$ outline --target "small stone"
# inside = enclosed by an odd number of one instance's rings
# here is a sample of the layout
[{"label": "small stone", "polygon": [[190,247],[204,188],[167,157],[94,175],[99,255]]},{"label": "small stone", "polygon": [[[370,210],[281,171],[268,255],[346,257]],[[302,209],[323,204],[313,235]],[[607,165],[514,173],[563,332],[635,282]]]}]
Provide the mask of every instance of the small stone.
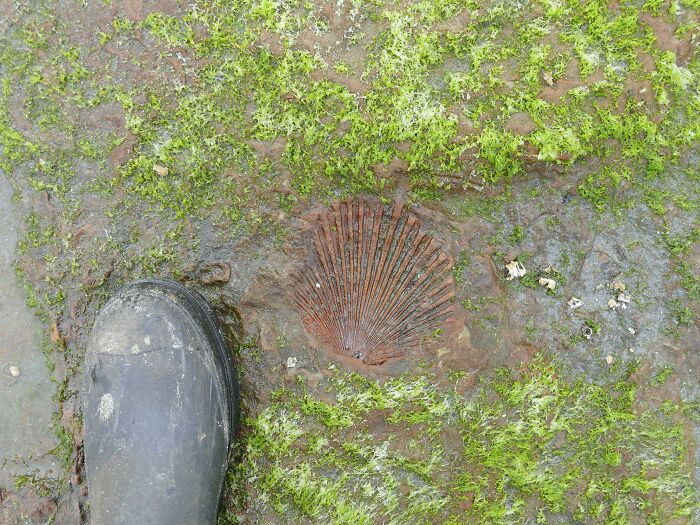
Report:
[{"label": "small stone", "polygon": [[10,366],[8,370],[11,376],[16,378],[20,376],[21,374],[20,370],[17,366],[13,365],[11,366]]},{"label": "small stone", "polygon": [[321,285],[318,281],[315,285],[317,289],[320,289],[321,287]]},{"label": "small stone", "polygon": [[554,290],[556,286],[556,281],[550,278],[540,277],[538,282],[541,286],[545,287],[549,290]]},{"label": "small stone", "polygon": [[569,305],[571,309],[576,309],[580,307],[584,304],[581,300],[575,297],[570,297],[572,298],[568,301],[568,305]]},{"label": "small stone", "polygon": [[636,334],[636,330],[634,328],[630,327],[629,326],[628,331],[629,333],[633,335]]},{"label": "small stone", "polygon": [[510,281],[516,278],[523,277],[527,272],[523,265],[518,261],[514,260],[509,263],[505,266],[508,271],[508,275],[506,278],[506,280]]},{"label": "small stone", "polygon": [[609,309],[614,310],[619,306],[619,304],[616,300],[611,298],[608,302],[607,305]]},{"label": "small stone", "polygon": [[632,353],[636,352],[635,351],[635,349],[633,348],[629,348],[629,352]]},{"label": "small stone", "polygon": [[298,361],[296,357],[292,356],[289,356],[286,363],[287,368],[295,368],[297,364]]},{"label": "small stone", "polygon": [[154,164],[156,165],[153,165],[153,170],[160,176],[164,177],[168,175],[169,171],[170,170],[166,167],[161,165]]},{"label": "small stone", "polygon": [[612,365],[614,361],[614,357],[611,355],[607,355],[605,359],[606,359],[607,364]]}]

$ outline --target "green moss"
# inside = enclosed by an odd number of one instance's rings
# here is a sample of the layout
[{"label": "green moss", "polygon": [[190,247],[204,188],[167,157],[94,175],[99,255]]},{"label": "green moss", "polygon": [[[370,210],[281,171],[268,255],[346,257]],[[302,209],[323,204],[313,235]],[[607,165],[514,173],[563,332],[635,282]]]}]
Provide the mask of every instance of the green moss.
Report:
[{"label": "green moss", "polygon": [[651,386],[658,387],[662,385],[667,381],[670,376],[674,374],[674,368],[670,365],[666,365],[659,370],[654,376],[651,381]]},{"label": "green moss", "polygon": [[495,182],[505,178],[509,178],[521,172],[522,168],[522,164],[518,158],[520,147],[523,143],[523,139],[509,132],[499,130],[494,127],[486,127],[476,139],[476,143],[479,148],[477,153],[479,157],[488,161],[489,165],[484,169],[483,173],[484,179],[490,182]]},{"label": "green moss", "polygon": [[687,233],[676,235],[665,234],[664,239],[676,272],[680,277],[680,283],[687,293],[689,298],[695,301],[700,301],[700,278],[690,265],[686,258],[689,251],[700,239],[700,227],[696,226]]},{"label": "green moss", "polygon": [[[315,401],[314,406],[327,405],[324,410],[303,410],[308,394],[289,389],[279,393],[274,404],[247,422],[251,430],[245,462],[238,467],[238,478],[249,488],[249,504],[263,512],[271,512],[282,522],[314,521],[328,523],[444,523],[529,523],[533,515],[606,523],[632,523],[644,516],[656,522],[689,515],[698,505],[686,462],[688,451],[677,405],[665,404],[664,411],[648,409],[638,402],[635,385],[624,379],[609,385],[563,379],[559,369],[539,356],[521,374],[503,370],[467,398],[457,394],[451,381],[459,381],[458,375],[443,383],[421,376],[386,380],[383,384],[337,371],[330,384],[334,402]],[[327,427],[326,411],[343,412],[352,422],[349,426]],[[417,431],[408,441],[392,439],[391,434],[408,423]],[[376,422],[368,426],[362,420]],[[378,420],[375,413],[386,415]]]},{"label": "green moss", "polygon": [[620,188],[623,183],[631,179],[631,174],[625,170],[619,171],[609,167],[606,167],[596,173],[588,175],[578,187],[578,191],[581,196],[590,201],[596,210],[600,212],[609,209],[614,195],[612,192]]},{"label": "green moss", "polygon": [[2,79],[2,89],[0,92],[0,169],[10,172],[19,164],[27,160],[37,153],[39,147],[25,139],[23,135],[14,128],[10,120],[7,110],[8,100],[11,94],[11,80],[8,76]]}]

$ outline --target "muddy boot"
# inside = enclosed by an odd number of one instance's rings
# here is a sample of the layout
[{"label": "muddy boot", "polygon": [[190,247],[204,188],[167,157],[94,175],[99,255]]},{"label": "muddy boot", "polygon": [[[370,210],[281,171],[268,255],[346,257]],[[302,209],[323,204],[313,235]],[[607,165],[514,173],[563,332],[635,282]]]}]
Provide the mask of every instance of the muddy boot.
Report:
[{"label": "muddy boot", "polygon": [[87,351],[85,364],[84,417],[85,435],[84,444],[91,523],[98,525],[126,524],[206,525],[215,523],[226,470],[229,449],[237,426],[238,388],[229,350],[214,314],[201,296],[174,282],[151,280],[132,284],[121,290],[109,301],[98,316]]}]

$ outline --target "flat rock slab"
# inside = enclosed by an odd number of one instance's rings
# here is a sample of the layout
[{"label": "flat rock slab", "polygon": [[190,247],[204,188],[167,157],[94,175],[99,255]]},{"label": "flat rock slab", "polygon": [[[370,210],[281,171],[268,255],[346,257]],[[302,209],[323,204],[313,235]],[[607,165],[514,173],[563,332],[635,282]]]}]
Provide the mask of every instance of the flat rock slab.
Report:
[{"label": "flat rock slab", "polygon": [[56,386],[50,381],[49,372],[40,349],[41,339],[41,324],[26,304],[25,295],[12,267],[17,239],[18,214],[11,201],[12,189],[4,176],[0,176],[0,275],[0,317],[2,324],[0,331],[0,467],[0,487],[8,487],[12,482],[13,476],[33,473],[41,476],[57,470],[53,464],[54,458],[47,453],[56,446],[56,438],[50,426],[54,404],[51,398]]}]

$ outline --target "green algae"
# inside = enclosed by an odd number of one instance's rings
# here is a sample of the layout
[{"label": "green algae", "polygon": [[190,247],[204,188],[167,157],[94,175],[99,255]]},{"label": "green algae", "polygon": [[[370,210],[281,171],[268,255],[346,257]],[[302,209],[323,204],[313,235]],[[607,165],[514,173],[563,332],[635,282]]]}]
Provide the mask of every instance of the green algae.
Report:
[{"label": "green algae", "polygon": [[[549,523],[664,523],[690,515],[699,504],[687,468],[688,455],[680,406],[664,402],[661,411],[642,400],[635,385],[624,374],[601,385],[581,378],[564,379],[559,368],[540,355],[521,371],[500,370],[477,389],[465,395],[459,390],[460,374],[441,380],[426,376],[410,376],[378,382],[335,370],[326,387],[332,402],[314,400],[311,407],[303,384],[276,392],[273,404],[249,420],[245,459],[230,476],[245,488],[251,507],[284,523],[482,523],[486,524]],[[663,370],[655,377],[655,386],[663,384],[670,372]],[[407,426],[413,430],[407,437],[404,430]]]},{"label": "green algae", "polygon": [[[270,160],[276,171],[290,177],[297,197],[337,191],[389,193],[394,184],[375,170],[397,158],[407,163],[407,180],[417,198],[435,198],[450,189],[481,182],[496,183],[520,175],[533,162],[568,166],[595,156],[608,169],[648,175],[634,182],[644,186],[681,160],[683,150],[696,144],[700,111],[697,54],[681,65],[674,52],[657,49],[652,28],[641,20],[639,8],[630,1],[612,9],[603,1],[532,2],[528,10],[500,2],[485,5],[451,0],[442,2],[414,2],[401,7],[381,3],[357,4],[353,13],[357,32],[371,21],[379,30],[362,46],[349,37],[338,44],[338,51],[364,56],[361,79],[368,90],[360,95],[328,74],[337,64],[348,64],[332,55],[295,48],[295,42],[304,31],[326,32],[316,5],[299,2],[203,2],[175,17],[153,11],[139,24],[117,15],[111,30],[127,41],[136,30],[149,32],[168,57],[176,50],[200,61],[188,71],[188,81],[147,82],[143,89],[125,89],[97,76],[80,62],[82,51],[69,45],[60,47],[46,64],[27,67],[17,79],[27,84],[26,112],[41,128],[64,127],[67,120],[57,99],[67,97],[82,107],[113,99],[126,113],[126,127],[139,139],[134,156],[120,168],[118,183],[136,197],[172,210],[180,217],[235,200],[241,189],[221,184],[223,173],[233,171],[243,178],[253,173],[261,160],[252,145],[256,141],[284,140],[283,152]],[[577,66],[581,81],[555,99],[543,97],[549,83],[556,83],[570,65]],[[513,133],[506,124],[514,114],[527,114],[536,128],[525,133]],[[616,188],[614,178],[600,181],[598,192],[588,193],[597,209],[605,208],[605,193]],[[36,51],[49,45],[26,27],[24,41]],[[644,86],[650,82],[656,98],[651,101],[629,87]],[[445,29],[439,25],[461,16],[466,22],[459,28]],[[156,163],[170,169],[166,180],[152,172]],[[640,61],[640,53],[655,61],[651,70]],[[690,14],[681,10],[672,17],[683,22]],[[468,174],[475,158],[477,179]],[[643,8],[656,16],[657,5]],[[6,141],[19,139],[5,131]],[[6,158],[19,144],[6,148]],[[595,73],[603,79],[586,80]]]}]

